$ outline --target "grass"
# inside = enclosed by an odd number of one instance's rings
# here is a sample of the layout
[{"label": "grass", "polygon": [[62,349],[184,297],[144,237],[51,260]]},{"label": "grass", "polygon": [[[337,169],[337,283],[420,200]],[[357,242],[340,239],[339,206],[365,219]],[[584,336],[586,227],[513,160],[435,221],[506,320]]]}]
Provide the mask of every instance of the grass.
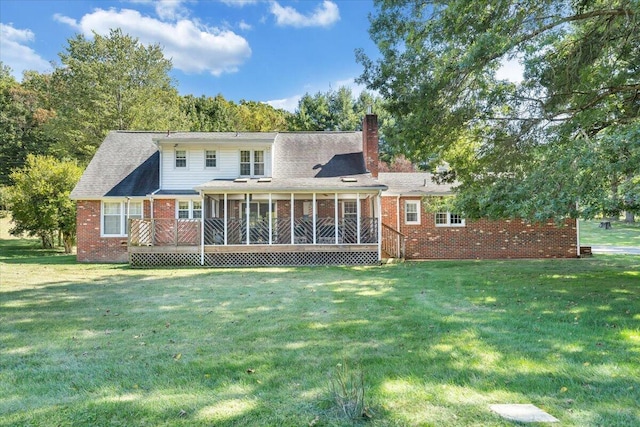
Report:
[{"label": "grass", "polygon": [[581,245],[627,246],[628,247],[640,247],[640,222],[632,223],[626,223],[622,221],[612,221],[612,228],[608,229],[600,228],[600,220],[580,220],[580,239]]},{"label": "grass", "polygon": [[[640,426],[640,256],[600,256],[577,260],[430,262],[374,267],[274,268],[260,269],[132,269],[122,265],[75,264],[72,257],[34,251],[29,240],[1,240],[0,245],[0,426],[28,425],[157,426],[351,426],[513,426],[489,410],[492,403],[533,403],[560,419],[562,426]],[[330,376],[343,362],[359,368],[363,373],[368,422],[347,419],[335,405]]]}]

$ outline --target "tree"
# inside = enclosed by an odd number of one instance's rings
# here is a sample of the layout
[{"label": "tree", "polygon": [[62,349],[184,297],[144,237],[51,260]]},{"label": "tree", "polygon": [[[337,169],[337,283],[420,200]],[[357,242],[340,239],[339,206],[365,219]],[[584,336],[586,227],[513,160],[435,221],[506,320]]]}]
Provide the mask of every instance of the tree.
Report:
[{"label": "tree", "polygon": [[5,66],[0,61],[0,185],[10,185],[10,169],[22,167],[26,160],[27,154],[45,154],[53,141],[44,131],[44,124],[53,116],[53,112],[43,102],[38,91],[32,87],[32,82],[41,77],[33,72],[26,72],[22,83],[18,83],[12,76],[10,68]]},{"label": "tree", "polygon": [[66,254],[70,252],[75,239],[76,225],[75,203],[69,199],[70,193],[80,178],[83,170],[74,162],[57,160],[50,156],[35,156],[29,153],[24,167],[14,170],[11,175],[14,185],[9,190],[9,201],[15,226],[9,231],[16,236],[24,233],[41,238],[43,248],[52,248],[55,242],[54,236],[56,232],[61,233]]},{"label": "tree", "polygon": [[[521,217],[541,220],[594,215],[603,208],[603,200],[612,197],[612,171],[623,177],[625,171],[636,171],[625,180],[632,182],[639,170],[634,156],[627,156],[624,164],[607,156],[595,156],[592,151],[603,152],[609,138],[618,138],[620,152],[635,152],[639,141],[620,129],[637,125],[640,114],[640,3],[636,0],[604,0],[440,1],[378,0],[378,13],[372,19],[370,33],[382,54],[375,62],[359,51],[356,58],[365,68],[360,80],[381,94],[396,122],[385,134],[390,142],[414,161],[435,164],[447,160],[453,172],[442,178],[458,180],[456,207],[468,216]],[[509,60],[522,63],[524,70],[521,82],[499,79],[496,72]]]},{"label": "tree", "polygon": [[94,33],[92,41],[79,34],[68,40],[69,45],[60,56],[62,64],[53,71],[51,89],[55,95],[52,101],[57,116],[49,122],[48,130],[57,138],[56,154],[61,157],[69,156],[84,162],[89,160],[109,130],[154,130],[181,129],[186,127],[186,122],[180,111],[180,98],[169,75],[171,68],[171,61],[164,58],[161,48],[157,45],[144,46],[137,39],[124,34],[119,30],[112,30],[107,37]]}]

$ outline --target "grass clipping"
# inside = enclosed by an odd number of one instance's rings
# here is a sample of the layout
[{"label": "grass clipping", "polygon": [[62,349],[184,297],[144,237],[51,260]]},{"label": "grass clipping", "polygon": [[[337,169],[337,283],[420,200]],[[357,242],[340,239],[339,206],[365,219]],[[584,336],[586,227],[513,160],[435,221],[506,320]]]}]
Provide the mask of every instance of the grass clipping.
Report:
[{"label": "grass clipping", "polygon": [[365,402],[365,387],[364,374],[361,369],[351,369],[345,360],[345,362],[337,364],[334,370],[330,375],[330,394],[337,407],[342,414],[349,419],[369,420],[371,417]]}]

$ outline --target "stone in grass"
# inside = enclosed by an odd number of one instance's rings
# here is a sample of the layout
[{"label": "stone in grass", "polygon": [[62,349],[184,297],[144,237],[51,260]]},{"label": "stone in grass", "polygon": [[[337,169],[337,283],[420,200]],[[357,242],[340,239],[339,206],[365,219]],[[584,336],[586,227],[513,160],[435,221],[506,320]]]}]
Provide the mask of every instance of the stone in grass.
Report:
[{"label": "stone in grass", "polygon": [[547,423],[559,422],[559,420],[532,404],[496,404],[490,405],[490,409],[506,419],[518,422],[528,423],[539,422],[549,422]]}]

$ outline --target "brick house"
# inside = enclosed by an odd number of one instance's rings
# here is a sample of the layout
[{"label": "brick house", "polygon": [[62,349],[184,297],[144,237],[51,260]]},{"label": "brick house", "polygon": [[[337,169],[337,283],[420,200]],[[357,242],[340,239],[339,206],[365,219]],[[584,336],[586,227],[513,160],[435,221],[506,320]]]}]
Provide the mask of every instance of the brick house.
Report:
[{"label": "brick house", "polygon": [[452,188],[433,184],[429,173],[378,173],[378,140],[376,115],[366,115],[361,132],[211,133],[189,132],[170,133],[115,131],[107,135],[70,197],[77,201],[77,259],[82,262],[128,262],[134,265],[199,265],[222,266],[350,264],[376,264],[386,255],[411,259],[448,258],[500,258],[577,257],[577,233],[575,221],[568,221],[565,226],[529,224],[519,220],[503,221],[466,221],[458,215],[445,212],[429,213],[424,208],[425,197],[449,195]]}]

